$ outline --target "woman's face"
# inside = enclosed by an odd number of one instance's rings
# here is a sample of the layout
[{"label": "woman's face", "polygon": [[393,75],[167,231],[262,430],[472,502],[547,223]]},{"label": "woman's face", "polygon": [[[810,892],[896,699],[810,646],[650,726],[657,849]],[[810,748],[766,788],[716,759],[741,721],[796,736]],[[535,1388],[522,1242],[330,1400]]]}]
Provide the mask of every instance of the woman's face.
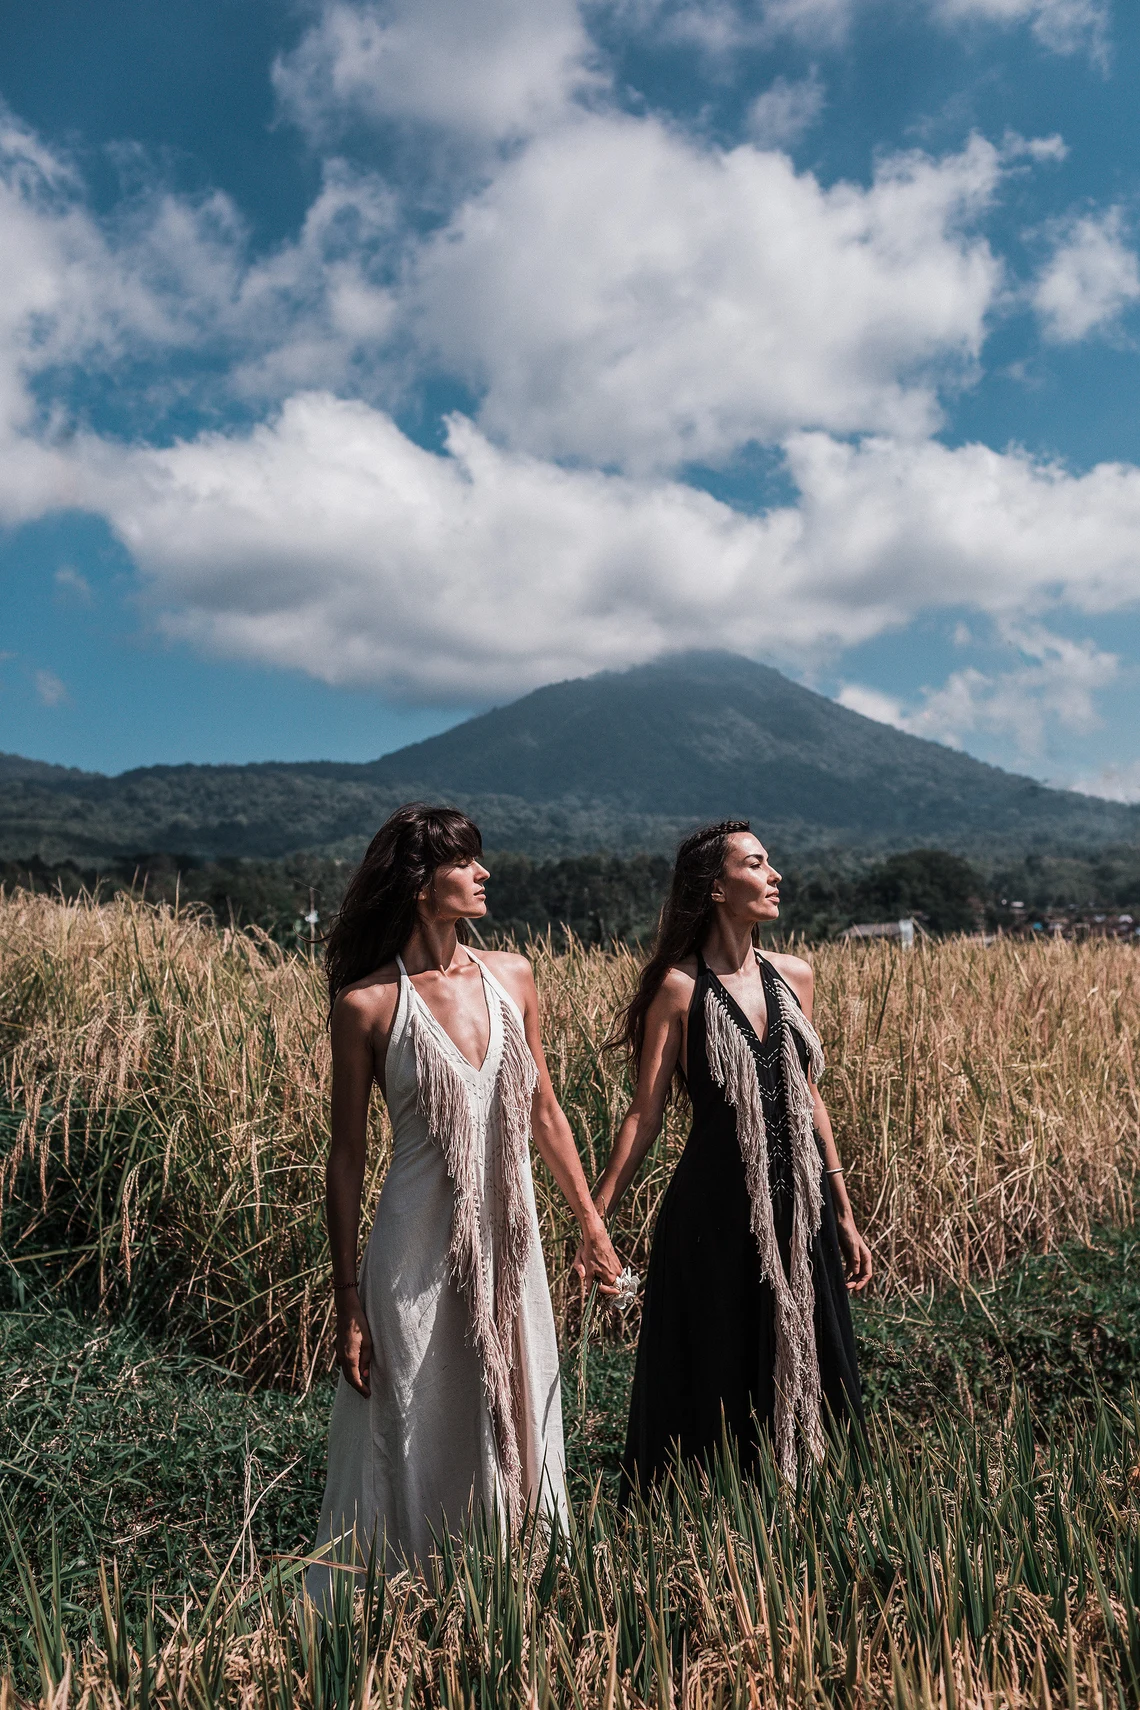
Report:
[{"label": "woman's face", "polygon": [[722,873],[713,890],[713,900],[732,916],[755,923],[777,919],[779,914],[779,884],[782,876],[772,866],[767,851],[752,832],[738,832],[730,835]]},{"label": "woman's face", "polygon": [[487,911],[484,883],[489,875],[488,871],[476,858],[465,863],[437,868],[430,883],[421,894],[420,901],[431,916],[441,921],[483,917]]}]

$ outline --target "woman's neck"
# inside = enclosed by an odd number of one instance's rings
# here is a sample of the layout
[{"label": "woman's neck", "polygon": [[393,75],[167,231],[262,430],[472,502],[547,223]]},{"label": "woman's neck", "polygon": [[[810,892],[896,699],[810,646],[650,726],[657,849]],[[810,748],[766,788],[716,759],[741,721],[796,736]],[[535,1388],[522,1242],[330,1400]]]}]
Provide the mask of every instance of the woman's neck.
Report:
[{"label": "woman's neck", "polygon": [[744,971],[754,957],[754,950],[752,934],[753,924],[750,920],[741,920],[727,915],[719,909],[702,950],[705,962],[714,973],[721,974],[734,974]]},{"label": "woman's neck", "polygon": [[420,915],[402,952],[402,959],[410,975],[433,970],[442,974],[448,974],[456,964],[463,967],[468,959],[461,951],[457,933],[457,921],[451,920],[443,921]]}]

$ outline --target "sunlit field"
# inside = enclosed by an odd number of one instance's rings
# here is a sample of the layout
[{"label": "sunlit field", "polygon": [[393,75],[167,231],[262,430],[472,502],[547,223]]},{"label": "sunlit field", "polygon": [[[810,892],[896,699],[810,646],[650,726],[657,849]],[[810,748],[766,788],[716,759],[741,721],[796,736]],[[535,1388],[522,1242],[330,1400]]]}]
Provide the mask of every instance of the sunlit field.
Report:
[{"label": "sunlit field", "polygon": [[[841,1449],[795,1493],[770,1471],[742,1485],[731,1464],[682,1477],[646,1511],[618,1514],[608,1485],[577,1478],[573,1537],[507,1552],[476,1534],[442,1555],[429,1579],[376,1580],[323,1628],[295,1604],[295,1555],[306,1539],[302,1501],[271,1548],[252,1509],[278,1474],[267,1445],[241,1453],[242,1410],[276,1410],[310,1470],[320,1462],[330,1354],[330,1302],[322,1207],[329,1061],[320,966],[260,941],[124,898],[102,907],[17,894],[0,902],[0,1184],[4,1272],[10,1323],[7,1407],[28,1411],[4,1466],[6,1582],[29,1609],[26,1644],[11,1643],[0,1698],[120,1705],[610,1704],[1140,1704],[1140,1429],[1128,1397],[1058,1401],[1047,1418],[1014,1391],[995,1410],[954,1395],[919,1428],[897,1400],[874,1410],[867,1444]],[[894,945],[828,945],[814,952],[816,1017],[830,1063],[824,1086],[884,1302],[985,1294],[1027,1256],[1077,1247],[1105,1225],[1132,1226],[1140,1150],[1140,956],[1127,945],[955,941],[900,952]],[[214,1497],[209,1550],[196,1542],[194,1492],[178,1497],[185,1535],[160,1579],[114,1578],[134,1545],[88,1502],[83,1527],[65,1512],[77,1495],[57,1473],[85,1365],[48,1334],[53,1312],[75,1314],[77,1348],[120,1335],[141,1339],[115,1370],[140,1456],[162,1422],[134,1404],[148,1360],[170,1388],[158,1411],[186,1409],[213,1383],[197,1432],[204,1441],[224,1413],[241,1491]],[[631,955],[532,946],[552,1074],[590,1172],[599,1169],[628,1089],[621,1061],[602,1047],[635,971]],[[574,1230],[540,1169],[539,1205],[557,1315],[566,1339],[568,1417],[586,1413],[586,1386],[637,1329],[596,1317],[589,1349],[566,1277]],[[643,1272],[655,1210],[686,1130],[680,1103],[617,1222],[617,1247]],[[365,1199],[370,1211],[384,1171],[388,1134],[378,1112]],[[91,1441],[116,1441],[114,1389],[91,1388],[108,1415]],[[120,1444],[118,1483],[140,1476]],[[41,1417],[51,1401],[62,1421],[54,1437]],[[108,1482],[106,1517],[122,1493]]]}]

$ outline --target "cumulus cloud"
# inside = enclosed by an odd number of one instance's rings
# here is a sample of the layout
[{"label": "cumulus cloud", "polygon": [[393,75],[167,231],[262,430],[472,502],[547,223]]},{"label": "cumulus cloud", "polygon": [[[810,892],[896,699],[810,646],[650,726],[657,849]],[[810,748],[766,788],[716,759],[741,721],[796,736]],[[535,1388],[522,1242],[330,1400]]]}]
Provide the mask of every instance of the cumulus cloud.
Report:
[{"label": "cumulus cloud", "polygon": [[[77,448],[86,503],[109,517],[145,574],[159,619],[170,632],[216,652],[304,669],[331,682],[371,684],[414,698],[489,699],[565,676],[642,661],[668,649],[703,644],[804,664],[945,605],[971,605],[1009,624],[1028,607],[1117,605],[1140,597],[1140,471],[1106,466],[1077,477],[1016,454],[880,440],[858,447],[820,435],[800,436],[790,447],[789,468],[800,489],[798,501],[749,517],[681,482],[570,469],[496,446],[465,418],[453,417],[443,455],[416,446],[380,410],[314,393],[289,400],[276,420],[243,434],[211,434],[162,450],[129,450],[89,441]],[[1033,694],[1076,728],[1107,678],[1106,656],[1023,629],[1017,632]],[[965,675],[922,713],[927,735],[1013,726],[999,687]]]},{"label": "cumulus cloud", "polygon": [[1140,760],[1105,766],[1095,771],[1079,775],[1068,787],[1089,795],[1127,804],[1140,803]]},{"label": "cumulus cloud", "polygon": [[806,43],[815,49],[838,46],[848,33],[854,10],[854,0],[612,0],[605,10],[631,33],[652,34],[655,39],[693,45],[711,58],[722,60],[743,49],[770,46],[782,38]]},{"label": "cumulus cloud", "polygon": [[825,187],[783,155],[744,145],[726,152],[700,146],[657,120],[588,116],[534,142],[502,168],[423,250],[411,285],[418,339],[448,371],[458,373],[483,395],[479,420],[495,438],[551,457],[585,459],[638,471],[721,459],[752,439],[771,441],[796,428],[924,434],[939,420],[938,387],[971,372],[1002,277],[1001,263],[970,224],[992,200],[1001,177],[1004,157],[982,138],[940,161],[915,152],[880,161],[872,184]]},{"label": "cumulus cloud", "polygon": [[[849,36],[862,0],[613,0],[607,9],[633,29],[690,41],[711,54],[722,57],[743,47],[768,45],[782,36],[800,40],[816,50],[838,46]],[[1107,65],[1110,34],[1110,0],[925,0],[928,15],[943,26],[957,28],[984,23],[1000,26],[1027,25],[1041,47],[1064,56],[1085,51],[1099,66]]]},{"label": "cumulus cloud", "polygon": [[[1140,599],[1140,469],[1106,464],[1079,476],[1016,452],[936,443],[940,388],[971,377],[1004,273],[978,226],[1015,151],[1036,159],[1055,145],[973,142],[941,160],[915,152],[880,161],[871,184],[825,186],[773,149],[708,147],[658,119],[560,110],[545,131],[509,150],[434,237],[410,238],[386,185],[333,160],[299,234],[259,257],[226,197],[178,198],[155,186],[110,219],[95,219],[72,172],[17,126],[0,133],[0,514],[10,521],[73,505],[107,516],[136,557],[160,625],[204,648],[422,699],[472,702],[683,646],[711,645],[804,664],[941,606],[971,606],[1013,623],[1059,602],[1098,611]],[[216,397],[272,407],[257,428],[198,434],[164,449],[78,432],[43,404],[68,364],[116,374],[142,350],[216,370]],[[1015,690],[1046,718],[1079,720],[1092,708],[1107,656],[1065,656],[1042,645],[1016,685],[960,673],[918,709],[874,704],[949,740],[1000,727],[1033,741],[1032,719],[1014,727]],[[478,422],[453,417],[442,455],[413,444],[379,405],[393,351],[467,381],[480,399]],[[782,445],[795,501],[747,516],[672,476],[690,462],[722,460],[752,440]]]},{"label": "cumulus cloud", "polygon": [[1049,726],[1054,721],[1068,731],[1086,734],[1101,723],[1094,696],[1115,680],[1120,660],[1089,641],[1073,641],[1036,627],[1030,630],[1007,630],[1006,640],[1022,657],[1013,669],[990,674],[973,667],[953,672],[941,687],[925,690],[917,703],[908,707],[899,699],[859,684],[845,684],[837,697],[840,703],[876,720],[953,747],[961,747],[969,737],[984,734],[1012,739],[1017,751],[1028,760],[1042,756]]},{"label": "cumulus cloud", "polygon": [[1065,55],[1087,50],[1097,63],[1105,63],[1108,50],[1110,11],[1108,0],[929,0],[934,16],[946,24],[959,24],[977,21],[1006,25],[1027,23],[1040,44],[1050,51]]},{"label": "cumulus cloud", "polygon": [[1112,327],[1123,311],[1140,300],[1140,263],[1134,250],[1126,243],[1122,210],[1114,207],[1105,212],[1076,219],[1064,227],[1052,255],[1036,283],[1032,298],[1047,338],[1058,343],[1074,342]]},{"label": "cumulus cloud", "polygon": [[794,435],[788,442],[789,470],[798,487],[809,584],[831,603],[835,633],[854,638],[863,624],[868,635],[905,621],[924,606],[966,605],[1011,622],[1032,608],[1061,601],[1093,613],[1140,601],[1140,468],[1108,462],[1079,475],[1015,450],[1000,453],[978,443],[951,449],[935,441],[905,442],[876,437],[855,445],[820,434]]},{"label": "cumulus cloud", "polygon": [[108,461],[106,448],[91,448],[90,482],[151,584],[169,630],[224,653],[298,667],[335,683],[381,684],[399,694],[461,700],[512,693],[556,678],[651,658],[668,646],[725,644],[731,631],[745,649],[759,647],[770,620],[752,598],[757,567],[768,565],[774,594],[797,526],[792,512],[751,520],[689,487],[564,469],[494,447],[468,421],[452,419],[446,456],[427,452],[407,439],[386,415],[360,403],[314,395],[290,400],[276,422],[243,436],[206,435],[193,443]]},{"label": "cumulus cloud", "polygon": [[48,669],[39,669],[34,674],[34,681],[37,698],[44,707],[53,708],[66,703],[68,699],[68,693],[66,685],[58,675]]},{"label": "cumulus cloud", "polygon": [[396,210],[393,194],[378,178],[334,160],[325,164],[322,184],[296,236],[259,256],[251,256],[245,226],[229,199],[217,193],[193,198],[173,195],[159,183],[143,188],[102,220],[93,216],[74,170],[0,108],[0,453],[0,516],[9,523],[39,514],[47,503],[71,504],[74,463],[64,453],[68,418],[51,400],[66,397],[71,378],[80,371],[88,385],[150,362],[162,364],[140,387],[115,387],[117,402],[138,399],[152,433],[166,403],[278,400],[297,387],[351,383],[366,391],[382,365],[395,316],[393,287]]},{"label": "cumulus cloud", "polygon": [[780,76],[756,98],[749,109],[748,128],[753,141],[763,148],[791,146],[800,140],[821,116],[825,105],[825,91],[814,66],[807,78],[790,81]]},{"label": "cumulus cloud", "polygon": [[356,121],[409,123],[434,127],[490,142],[526,135],[559,114],[575,94],[597,84],[597,75],[588,68],[592,49],[574,0],[483,0],[476,6],[469,0],[331,0],[292,53],[278,57],[272,74],[282,110],[320,140]]}]

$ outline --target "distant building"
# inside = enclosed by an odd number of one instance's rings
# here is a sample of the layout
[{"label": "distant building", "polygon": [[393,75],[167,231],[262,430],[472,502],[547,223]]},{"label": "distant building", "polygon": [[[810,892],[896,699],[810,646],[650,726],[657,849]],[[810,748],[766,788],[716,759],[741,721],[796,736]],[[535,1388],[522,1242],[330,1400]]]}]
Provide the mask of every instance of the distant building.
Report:
[{"label": "distant building", "polygon": [[885,938],[898,940],[903,948],[913,948],[917,931],[922,932],[921,928],[912,916],[895,921],[859,924],[850,926],[841,933],[840,937],[845,940]]}]

